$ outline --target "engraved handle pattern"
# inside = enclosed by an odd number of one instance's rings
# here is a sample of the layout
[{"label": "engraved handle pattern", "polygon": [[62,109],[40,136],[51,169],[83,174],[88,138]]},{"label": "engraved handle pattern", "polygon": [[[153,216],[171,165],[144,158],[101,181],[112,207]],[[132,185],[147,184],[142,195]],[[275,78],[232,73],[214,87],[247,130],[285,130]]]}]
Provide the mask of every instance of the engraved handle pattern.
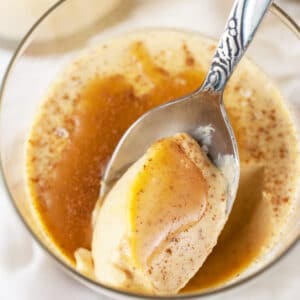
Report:
[{"label": "engraved handle pattern", "polygon": [[201,91],[214,91],[221,92],[224,88],[234,69],[244,54],[265,14],[268,8],[271,4],[273,0],[236,0],[234,4],[231,12],[224,32],[221,38],[215,54],[213,58],[212,63],[206,78],[200,90]]}]

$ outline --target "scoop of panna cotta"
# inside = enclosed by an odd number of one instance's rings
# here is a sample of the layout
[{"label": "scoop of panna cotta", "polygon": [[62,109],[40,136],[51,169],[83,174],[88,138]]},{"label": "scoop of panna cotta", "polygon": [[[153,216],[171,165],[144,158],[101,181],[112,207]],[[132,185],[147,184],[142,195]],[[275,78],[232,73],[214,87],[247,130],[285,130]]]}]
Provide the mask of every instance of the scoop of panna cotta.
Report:
[{"label": "scoop of panna cotta", "polygon": [[160,140],[152,145],[144,155],[128,169],[115,185],[104,200],[100,209],[96,210],[92,246],[92,264],[85,251],[79,250],[76,254],[78,270],[87,272],[89,265],[93,270],[93,277],[103,284],[116,288],[129,291],[157,295],[170,295],[178,293],[196,273],[212,250],[226,221],[226,208],[227,182],[221,171],[214,166],[196,141],[186,134],[178,135]]}]

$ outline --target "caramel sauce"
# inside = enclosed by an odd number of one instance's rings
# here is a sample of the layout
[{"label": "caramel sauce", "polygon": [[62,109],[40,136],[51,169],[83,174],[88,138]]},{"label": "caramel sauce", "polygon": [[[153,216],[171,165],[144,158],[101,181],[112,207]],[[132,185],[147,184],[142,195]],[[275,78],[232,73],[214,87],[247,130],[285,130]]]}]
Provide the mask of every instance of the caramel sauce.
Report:
[{"label": "caramel sauce", "polygon": [[[46,231],[56,245],[74,263],[74,251],[81,247],[90,249],[92,232],[91,223],[92,212],[99,194],[101,178],[106,165],[114,149],[124,132],[137,118],[150,109],[160,104],[177,98],[192,92],[201,85],[205,72],[198,65],[185,44],[184,46],[185,60],[184,72],[169,72],[154,63],[155,58],[151,57],[142,43],[134,43],[131,48],[131,54],[142,69],[143,76],[153,84],[150,89],[141,93],[136,91],[134,83],[125,76],[117,73],[110,76],[95,76],[84,85],[73,104],[74,108],[71,115],[66,118],[64,126],[68,133],[63,149],[55,163],[51,163],[51,155],[49,161],[48,171],[40,171],[39,166],[43,148],[54,133],[47,118],[52,108],[54,113],[62,113],[54,96],[44,104],[44,110],[34,125],[29,142],[28,155],[28,163],[29,185],[31,194]],[[194,292],[219,285],[237,275],[256,259],[265,245],[270,233],[269,228],[272,217],[268,217],[268,211],[262,200],[262,193],[269,188],[272,203],[277,204],[283,203],[280,197],[275,194],[272,178],[276,179],[275,167],[268,169],[268,184],[264,183],[264,169],[261,165],[271,148],[262,147],[259,143],[265,138],[278,139],[277,145],[288,145],[288,137],[280,133],[276,136],[271,136],[278,120],[273,120],[277,113],[270,104],[261,104],[261,113],[270,117],[270,131],[261,133],[254,122],[241,126],[241,110],[225,92],[224,99],[238,140],[242,163],[254,162],[254,167],[242,167],[242,176],[238,194],[233,210],[214,250],[200,270],[184,289],[183,292]],[[258,111],[252,102],[252,98],[247,98],[247,110],[242,111],[245,120],[254,120]],[[233,92],[238,94],[239,87],[229,87],[227,91]],[[274,144],[273,155],[277,155],[278,146]],[[293,158],[293,152],[285,153],[288,159]],[[254,147],[250,142],[249,137],[253,132]],[[135,79],[137,83],[144,79],[137,75]],[[286,124],[286,119],[281,116],[282,124]],[[55,154],[56,148],[48,147]],[[260,149],[265,149],[264,153],[258,153]]]},{"label": "caramel sauce", "polygon": [[230,216],[223,230],[213,251],[204,264],[183,290],[184,293],[200,291],[219,285],[236,276],[246,268],[258,255],[262,246],[266,243],[268,236],[268,222],[264,223],[263,215],[268,213],[261,201],[263,188],[263,177],[264,169],[258,166],[246,167],[242,168],[239,190]]},{"label": "caramel sauce", "polygon": [[[198,88],[203,80],[203,73],[190,68],[181,73],[173,75],[155,65],[142,44],[138,43],[132,47],[132,53],[142,65],[143,72],[155,83],[150,91],[141,95],[137,95],[134,88],[123,75],[117,75],[106,77],[98,77],[91,80],[76,100],[77,104],[70,122],[78,124],[69,129],[68,141],[59,159],[52,171],[55,175],[41,178],[31,177],[31,189],[36,198],[36,205],[48,232],[57,245],[68,257],[74,261],[74,251],[81,247],[90,249],[92,232],[91,223],[92,212],[99,195],[101,176],[110,157],[119,140],[126,130],[137,118],[150,109],[160,104],[188,94]],[[30,142],[31,146],[29,154],[30,169],[34,170],[34,156],[40,143],[36,143],[37,137],[33,134]]]}]

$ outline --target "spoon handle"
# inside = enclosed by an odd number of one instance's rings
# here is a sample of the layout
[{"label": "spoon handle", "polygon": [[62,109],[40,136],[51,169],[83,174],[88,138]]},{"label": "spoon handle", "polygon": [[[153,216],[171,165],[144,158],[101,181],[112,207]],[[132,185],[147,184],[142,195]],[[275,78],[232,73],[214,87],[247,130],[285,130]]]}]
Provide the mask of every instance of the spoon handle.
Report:
[{"label": "spoon handle", "polygon": [[207,90],[221,92],[224,88],[234,69],[244,54],[265,14],[268,8],[271,4],[273,0],[236,0],[229,16],[224,32],[221,37],[210,68],[206,78],[200,90],[201,91]]}]

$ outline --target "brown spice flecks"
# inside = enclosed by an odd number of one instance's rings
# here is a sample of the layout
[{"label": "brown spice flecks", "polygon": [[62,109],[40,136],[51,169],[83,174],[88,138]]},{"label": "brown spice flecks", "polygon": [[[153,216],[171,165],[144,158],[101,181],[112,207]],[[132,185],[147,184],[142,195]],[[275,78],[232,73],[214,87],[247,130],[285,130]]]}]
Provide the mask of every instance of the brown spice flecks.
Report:
[{"label": "brown spice flecks", "polygon": [[172,255],[172,250],[169,248],[167,248],[166,251],[169,255]]},{"label": "brown spice flecks", "polygon": [[283,202],[286,203],[290,202],[289,201],[289,199],[290,198],[287,197],[283,198]]},{"label": "brown spice flecks", "polygon": [[182,48],[185,54],[185,64],[190,67],[194,66],[195,64],[195,59],[191,52],[186,44],[187,43],[183,43]]}]

